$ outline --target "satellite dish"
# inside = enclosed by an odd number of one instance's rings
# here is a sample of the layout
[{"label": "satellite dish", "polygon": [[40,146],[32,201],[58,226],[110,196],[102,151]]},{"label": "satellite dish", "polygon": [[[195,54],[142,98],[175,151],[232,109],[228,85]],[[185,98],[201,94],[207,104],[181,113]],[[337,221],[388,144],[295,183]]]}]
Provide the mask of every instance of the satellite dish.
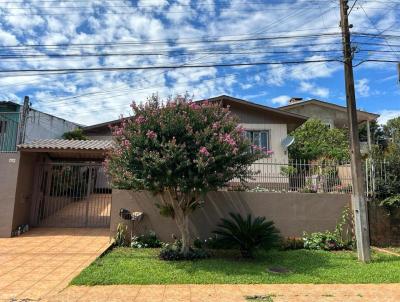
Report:
[{"label": "satellite dish", "polygon": [[281,145],[282,145],[284,149],[286,149],[291,145],[294,143],[295,139],[293,136],[288,136],[282,140]]}]

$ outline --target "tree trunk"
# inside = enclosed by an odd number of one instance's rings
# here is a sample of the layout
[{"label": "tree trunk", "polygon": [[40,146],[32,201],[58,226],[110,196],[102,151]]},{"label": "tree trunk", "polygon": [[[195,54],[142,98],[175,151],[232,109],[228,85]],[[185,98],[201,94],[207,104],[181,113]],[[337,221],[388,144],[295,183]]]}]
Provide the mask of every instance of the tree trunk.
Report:
[{"label": "tree trunk", "polygon": [[177,208],[179,209],[174,209],[175,215],[175,221],[179,230],[181,234],[181,238],[182,246],[181,251],[185,257],[186,256],[187,256],[189,252],[191,244],[190,232],[189,227],[189,217],[181,210],[183,209]]},{"label": "tree trunk", "polygon": [[184,215],[182,222],[181,228],[182,246],[181,252],[182,252],[184,256],[187,256],[189,252],[191,246],[191,242],[189,226],[189,217],[186,215]]},{"label": "tree trunk", "polygon": [[[183,199],[182,200],[183,196],[178,196],[174,195],[171,191],[167,191],[165,195],[162,195],[164,202],[167,200],[174,210],[174,219],[177,226],[181,234],[181,238],[182,244],[181,253],[185,256],[187,256],[190,250],[191,244],[190,232],[189,225],[189,216],[190,210],[184,207],[187,206],[187,200]],[[181,202],[178,201],[181,200]]]}]

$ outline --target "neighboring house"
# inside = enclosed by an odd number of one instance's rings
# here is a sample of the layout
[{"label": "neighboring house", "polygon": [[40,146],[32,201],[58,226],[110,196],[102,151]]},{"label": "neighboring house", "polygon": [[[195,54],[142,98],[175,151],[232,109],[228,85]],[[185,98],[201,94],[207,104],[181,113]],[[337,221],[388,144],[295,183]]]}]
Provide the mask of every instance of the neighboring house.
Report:
[{"label": "neighboring house", "polygon": [[[291,98],[288,105],[280,107],[279,109],[288,112],[305,116],[311,118],[318,119],[332,128],[348,128],[348,122],[347,109],[346,107],[315,99],[305,100],[301,98]],[[377,120],[380,115],[360,110],[357,110],[357,119],[359,124],[366,123],[368,134],[368,143],[363,144],[367,147],[371,145],[370,122]]]},{"label": "neighboring house", "polygon": [[21,106],[12,102],[6,102],[2,101],[4,102],[0,102],[0,151],[15,151],[18,137],[19,129],[20,108]]},{"label": "neighboring house", "polygon": [[[32,108],[25,107],[17,103],[6,101],[0,101],[0,152],[5,152],[16,151],[16,147],[18,144],[30,142],[39,139],[48,139],[61,138],[64,133],[79,127],[79,125],[61,118],[48,114]],[[27,108],[25,113],[23,112],[24,108]]]},{"label": "neighboring house", "polygon": [[[244,100],[225,95],[211,98],[206,101],[213,102],[220,102],[224,107],[228,106],[232,113],[238,116],[241,125],[245,128],[247,137],[251,140],[253,144],[274,152],[271,157],[274,161],[281,162],[287,162],[288,158],[286,147],[282,145],[283,140],[287,137],[288,133],[295,129],[307,120],[307,117],[297,114],[254,103]],[[91,139],[112,140],[110,125],[114,125],[120,122],[120,120],[115,120],[110,122],[84,127],[83,130],[84,134]]]}]

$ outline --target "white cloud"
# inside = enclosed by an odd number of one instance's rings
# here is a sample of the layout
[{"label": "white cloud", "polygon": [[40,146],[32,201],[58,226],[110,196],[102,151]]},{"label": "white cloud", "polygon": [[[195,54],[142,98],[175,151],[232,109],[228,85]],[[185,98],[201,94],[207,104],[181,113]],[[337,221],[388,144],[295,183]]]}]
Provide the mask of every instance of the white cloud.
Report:
[{"label": "white cloud", "polygon": [[273,67],[268,70],[267,78],[267,82],[269,85],[276,86],[282,86],[284,83],[286,75],[287,77],[287,72],[286,68],[282,65],[278,65]]},{"label": "white cloud", "polygon": [[355,84],[355,88],[358,95],[362,97],[366,97],[370,96],[370,88],[368,84],[369,82],[369,80],[365,78],[362,79],[358,80],[357,80]]},{"label": "white cloud", "polygon": [[378,119],[378,123],[381,124],[386,124],[388,120],[395,118],[400,116],[400,110],[383,110],[379,112],[380,116]]},{"label": "white cloud", "polygon": [[287,105],[289,100],[291,99],[291,97],[287,95],[282,95],[271,99],[271,102],[274,104],[281,106]]},{"label": "white cloud", "polygon": [[[290,68],[290,75],[293,79],[302,80],[307,80],[319,78],[325,78],[329,77],[336,71],[340,68],[338,64],[334,64],[325,62],[315,62],[317,63],[299,64],[294,66]],[[306,59],[309,61],[316,61],[328,59],[323,56],[312,56]]]},{"label": "white cloud", "polygon": [[330,90],[328,88],[320,87],[319,87],[313,83],[305,82],[301,82],[300,84],[299,91],[304,92],[306,92],[313,96],[316,96],[322,98],[328,98],[330,94]]},{"label": "white cloud", "polygon": [[[16,37],[12,34],[3,30],[0,27],[0,45],[13,45],[17,44],[18,41]],[[1,26],[1,22],[0,24]]]}]

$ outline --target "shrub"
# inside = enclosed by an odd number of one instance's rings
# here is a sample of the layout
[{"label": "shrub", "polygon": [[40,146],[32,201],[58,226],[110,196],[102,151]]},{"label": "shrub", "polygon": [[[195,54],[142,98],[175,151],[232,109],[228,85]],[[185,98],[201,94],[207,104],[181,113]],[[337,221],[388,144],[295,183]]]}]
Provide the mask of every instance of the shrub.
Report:
[{"label": "shrub", "polygon": [[159,248],[162,246],[162,242],[158,239],[155,233],[156,232],[151,231],[147,234],[145,234],[138,236],[136,236],[132,237],[131,242],[131,247],[134,248]]},{"label": "shrub", "polygon": [[353,248],[354,240],[352,232],[348,232],[348,225],[351,224],[352,217],[350,209],[347,206],[343,211],[340,220],[336,226],[334,232],[329,231],[321,232],[317,232],[309,234],[304,232],[303,238],[304,244],[304,248],[308,249],[317,250],[325,250],[329,251],[334,250],[347,250]]},{"label": "shrub", "polygon": [[221,246],[225,248],[238,248],[244,258],[253,258],[255,250],[260,249],[266,250],[276,246],[280,240],[279,231],[274,227],[274,223],[271,221],[266,221],[265,217],[257,217],[253,219],[252,215],[249,213],[245,219],[240,214],[230,213],[230,219],[221,219],[222,222],[218,225],[218,229],[212,232],[217,235],[218,241]]},{"label": "shrub", "polygon": [[119,223],[117,227],[117,231],[115,236],[114,239],[115,245],[122,247],[127,245],[126,242],[127,226],[121,223]]},{"label": "shrub", "polygon": [[281,250],[290,250],[303,249],[304,247],[304,242],[302,238],[290,237],[288,237],[282,240]]},{"label": "shrub", "polygon": [[334,233],[329,231],[324,231],[326,232],[317,232],[309,234],[308,235],[305,231],[303,238],[304,244],[304,248],[314,250],[339,250],[344,248],[337,239],[337,238]]},{"label": "shrub", "polygon": [[88,137],[83,134],[83,130],[81,128],[77,128],[77,129],[67,132],[65,132],[62,136],[63,139],[70,140],[88,140]]},{"label": "shrub", "polygon": [[176,243],[170,244],[165,244],[161,250],[159,256],[160,260],[173,261],[192,260],[205,259],[210,257],[210,254],[206,251],[202,249],[196,249],[190,248],[188,253],[183,253],[181,250],[182,243],[179,241],[174,242]]},{"label": "shrub", "polygon": [[217,236],[213,236],[203,240],[199,238],[196,238],[193,243],[195,248],[206,249],[219,249],[221,248],[221,244],[220,246]]}]

